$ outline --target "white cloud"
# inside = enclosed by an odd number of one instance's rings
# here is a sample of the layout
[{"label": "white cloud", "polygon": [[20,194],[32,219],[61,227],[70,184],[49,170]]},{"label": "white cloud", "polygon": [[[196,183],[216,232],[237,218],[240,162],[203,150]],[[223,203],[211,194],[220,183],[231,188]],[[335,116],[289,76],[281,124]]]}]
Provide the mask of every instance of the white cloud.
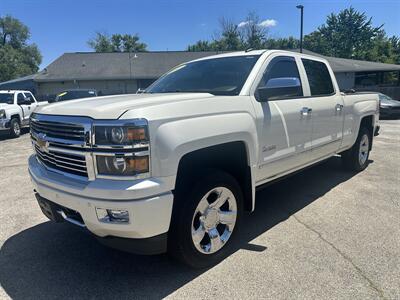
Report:
[{"label": "white cloud", "polygon": [[278,22],[276,20],[272,19],[267,19],[263,21],[258,24],[259,26],[269,28],[267,27],[272,27],[276,26]]},{"label": "white cloud", "polygon": [[239,28],[242,27],[246,26],[249,22],[250,21],[243,21],[239,23],[238,26]]}]

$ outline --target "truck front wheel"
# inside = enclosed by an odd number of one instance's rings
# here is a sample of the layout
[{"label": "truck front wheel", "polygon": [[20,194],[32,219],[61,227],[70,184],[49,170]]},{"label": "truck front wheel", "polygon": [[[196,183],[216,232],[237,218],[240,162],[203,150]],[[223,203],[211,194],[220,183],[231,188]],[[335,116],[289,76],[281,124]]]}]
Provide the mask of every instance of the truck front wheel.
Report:
[{"label": "truck front wheel", "polygon": [[369,130],[365,127],[361,127],[356,141],[352,148],[348,150],[344,153],[342,155],[343,162],[345,167],[350,170],[358,172],[364,170],[367,166],[369,162],[369,157],[371,141],[372,137]]},{"label": "truck front wheel", "polygon": [[21,132],[21,128],[19,120],[16,118],[12,118],[10,122],[10,135],[12,138],[16,138],[20,136]]},{"label": "truck front wheel", "polygon": [[234,177],[227,173],[218,170],[214,170],[204,176],[199,177],[195,182],[192,190],[186,188],[185,191],[176,191],[175,200],[176,204],[169,236],[169,253],[173,256],[189,266],[197,268],[202,268],[211,266],[217,263],[226,257],[232,250],[232,246],[236,237],[243,210],[243,199],[240,187]]}]

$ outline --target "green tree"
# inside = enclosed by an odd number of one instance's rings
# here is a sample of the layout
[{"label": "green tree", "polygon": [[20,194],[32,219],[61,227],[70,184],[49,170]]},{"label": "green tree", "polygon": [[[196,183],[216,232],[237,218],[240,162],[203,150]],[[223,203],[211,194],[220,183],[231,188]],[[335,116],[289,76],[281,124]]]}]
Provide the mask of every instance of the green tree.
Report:
[{"label": "green tree", "polygon": [[262,49],[266,39],[267,33],[267,29],[260,25],[260,19],[258,15],[254,12],[250,12],[246,18],[246,20],[241,28],[243,38],[244,42],[244,49]]},{"label": "green tree", "polygon": [[199,40],[195,44],[187,46],[187,51],[195,52],[198,51],[211,51],[215,49],[213,49],[213,45],[211,42],[203,40]]},{"label": "green tree", "polygon": [[133,35],[129,34],[114,34],[110,36],[106,33],[96,32],[95,38],[88,40],[88,45],[96,52],[143,52],[147,51],[147,44],[140,42],[140,38],[137,34]]},{"label": "green tree", "polygon": [[231,20],[223,18],[220,20],[221,34],[221,38],[214,40],[214,47],[221,51],[237,51],[243,49],[243,44],[240,32],[238,26]]},{"label": "green tree", "polygon": [[287,38],[270,38],[265,41],[263,45],[263,48],[268,49],[283,49],[281,50],[290,49],[294,49],[299,48],[299,40],[291,36]]},{"label": "green tree", "polygon": [[8,15],[7,16],[0,18],[0,82],[9,80],[23,76],[32,74],[38,71],[42,58],[39,50],[36,44],[27,44],[30,37],[30,33],[29,28],[17,19],[16,19]]},{"label": "green tree", "polygon": [[390,43],[392,48],[393,59],[394,63],[399,64],[400,64],[400,38],[396,36],[393,36],[389,38]]},{"label": "green tree", "polygon": [[327,18],[326,23],[320,26],[316,31],[305,37],[306,44],[308,49],[325,55],[345,58],[362,59],[366,59],[371,58],[369,53],[374,45],[374,40],[383,34],[382,29],[383,25],[376,27],[372,25],[372,18],[368,18],[365,13],[358,12],[352,7],[341,11],[337,14],[330,14]]}]

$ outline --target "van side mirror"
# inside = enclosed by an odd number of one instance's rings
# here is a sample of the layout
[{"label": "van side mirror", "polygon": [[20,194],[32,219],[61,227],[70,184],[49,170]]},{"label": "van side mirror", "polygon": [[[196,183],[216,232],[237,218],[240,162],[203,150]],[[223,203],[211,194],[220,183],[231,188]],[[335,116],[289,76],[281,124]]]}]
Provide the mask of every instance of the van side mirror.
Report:
[{"label": "van side mirror", "polygon": [[259,87],[256,91],[256,97],[257,101],[262,102],[266,102],[272,100],[284,99],[302,95],[302,87],[299,78],[295,77],[283,77],[279,78],[273,78],[268,80],[265,86]]}]

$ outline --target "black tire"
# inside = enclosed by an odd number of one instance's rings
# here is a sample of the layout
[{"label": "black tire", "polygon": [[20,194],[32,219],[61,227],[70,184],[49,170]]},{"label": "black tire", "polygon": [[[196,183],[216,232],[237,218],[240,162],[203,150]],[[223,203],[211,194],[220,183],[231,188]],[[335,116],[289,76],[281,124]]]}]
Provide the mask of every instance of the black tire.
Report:
[{"label": "black tire", "polygon": [[[356,141],[354,145],[348,150],[342,154],[342,160],[345,168],[349,170],[359,172],[363,170],[368,166],[369,160],[369,156],[370,148],[372,140],[371,132],[365,127],[361,127]],[[360,152],[366,153],[361,160],[361,158]],[[362,152],[362,147],[364,150]]]},{"label": "black tire", "polygon": [[[175,190],[174,209],[168,239],[168,251],[171,256],[189,266],[195,268],[204,268],[212,266],[216,264],[222,260],[232,252],[235,241],[237,239],[243,212],[243,198],[241,189],[235,178],[229,174],[218,170],[208,170],[200,176],[191,184],[185,183],[186,188],[182,187]],[[220,249],[214,253],[205,254],[196,248],[195,243],[192,238],[192,228],[196,218],[195,212],[200,202],[207,193],[218,187],[221,187],[230,191],[234,196],[237,207],[236,221],[232,230],[230,236]],[[225,233],[224,228],[228,230],[228,225],[218,224],[215,228]],[[204,237],[197,245],[198,248],[200,243],[208,238],[211,246],[211,239],[209,233],[205,233]],[[203,218],[203,223],[206,223],[209,214],[204,214]],[[207,202],[211,203],[211,192]],[[222,205],[217,211],[221,211],[224,209]],[[222,237],[220,231],[218,237]],[[186,187],[193,187],[191,190]],[[228,199],[233,199],[229,196]]]},{"label": "black tire", "polygon": [[19,120],[16,118],[12,118],[10,122],[10,137],[13,138],[18,138],[20,136],[21,132],[21,126]]}]

